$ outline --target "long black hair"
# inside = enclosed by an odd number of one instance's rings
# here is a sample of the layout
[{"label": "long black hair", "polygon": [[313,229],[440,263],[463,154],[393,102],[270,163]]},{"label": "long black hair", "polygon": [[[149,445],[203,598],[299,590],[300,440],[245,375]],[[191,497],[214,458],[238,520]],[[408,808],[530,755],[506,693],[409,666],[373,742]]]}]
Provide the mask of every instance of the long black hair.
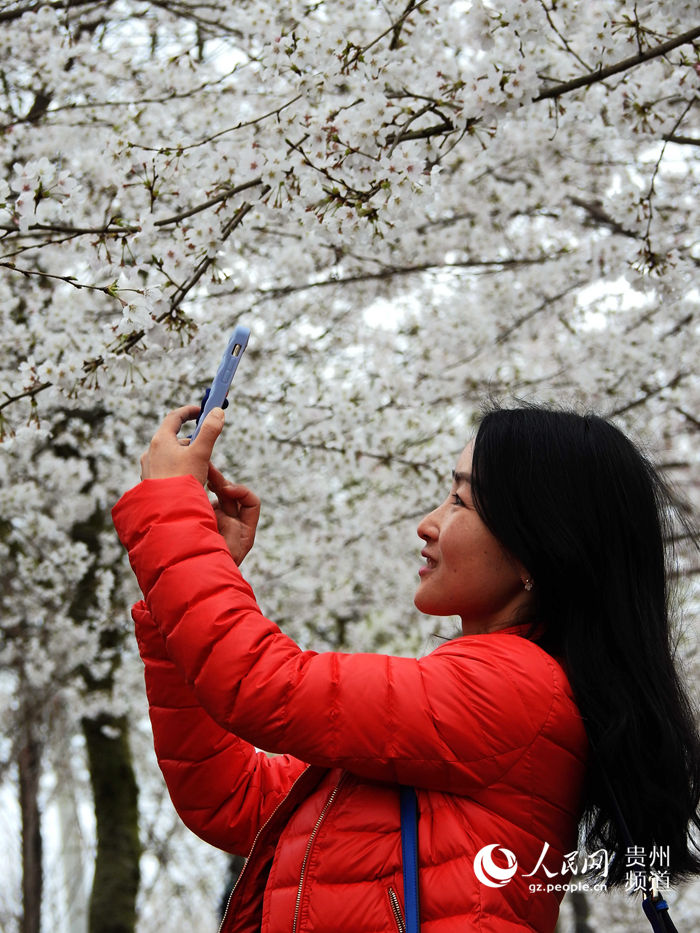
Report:
[{"label": "long black hair", "polygon": [[693,839],[700,826],[700,738],[680,673],[670,618],[670,581],[668,545],[672,539],[673,499],[651,462],[620,430],[600,416],[532,406],[490,409],[482,418],[473,446],[472,495],[479,516],[503,546],[525,566],[533,581],[533,617],[541,633],[535,640],[565,667],[591,743],[591,755],[581,828],[587,852],[604,847],[612,857],[607,880],[612,887],[625,881],[628,838],[620,831],[609,788],[613,789],[632,840],[650,859],[654,846],[662,864],[668,854],[667,876],[672,883],[700,873],[700,853]]}]

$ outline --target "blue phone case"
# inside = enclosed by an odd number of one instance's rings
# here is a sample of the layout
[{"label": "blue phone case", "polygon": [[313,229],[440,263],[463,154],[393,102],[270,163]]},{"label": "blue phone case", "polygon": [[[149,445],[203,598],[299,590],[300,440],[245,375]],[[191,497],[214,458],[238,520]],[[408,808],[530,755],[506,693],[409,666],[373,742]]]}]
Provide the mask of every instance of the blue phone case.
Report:
[{"label": "blue phone case", "polygon": [[241,358],[246,348],[250,334],[249,328],[237,325],[229,341],[213,382],[203,398],[200,412],[191,439],[195,439],[204,420],[209,412],[216,407],[223,407],[233,378]]}]

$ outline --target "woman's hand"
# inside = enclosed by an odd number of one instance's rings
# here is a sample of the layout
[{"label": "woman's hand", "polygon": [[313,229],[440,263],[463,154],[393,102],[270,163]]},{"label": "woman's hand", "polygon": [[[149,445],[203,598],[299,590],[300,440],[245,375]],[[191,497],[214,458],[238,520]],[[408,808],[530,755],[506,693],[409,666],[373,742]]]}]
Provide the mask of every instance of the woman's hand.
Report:
[{"label": "woman's hand", "polygon": [[222,409],[214,408],[207,416],[196,439],[191,443],[187,438],[178,438],[177,434],[184,423],[195,418],[200,409],[196,404],[174,410],[167,415],[153,437],[149,449],[141,456],[141,479],[153,479],[187,475],[193,475],[203,486],[206,484],[209,464],[214,445],[222,429],[225,417]]},{"label": "woman's hand", "polygon": [[193,405],[176,409],[168,414],[154,435],[148,449],[141,458],[141,479],[154,479],[188,475],[193,475],[203,486],[207,484],[218,500],[213,505],[218,527],[236,564],[240,564],[253,545],[260,512],[260,500],[248,487],[229,483],[210,461],[214,445],[224,424],[224,411],[215,407],[206,418],[196,439],[192,442],[185,438],[178,438],[178,431],[185,422],[194,419],[199,411],[199,406]]},{"label": "woman's hand", "polygon": [[210,462],[208,470],[208,487],[216,495],[217,501],[213,506],[219,531],[223,537],[235,563],[239,566],[253,545],[260,512],[260,499],[246,486],[230,483]]}]

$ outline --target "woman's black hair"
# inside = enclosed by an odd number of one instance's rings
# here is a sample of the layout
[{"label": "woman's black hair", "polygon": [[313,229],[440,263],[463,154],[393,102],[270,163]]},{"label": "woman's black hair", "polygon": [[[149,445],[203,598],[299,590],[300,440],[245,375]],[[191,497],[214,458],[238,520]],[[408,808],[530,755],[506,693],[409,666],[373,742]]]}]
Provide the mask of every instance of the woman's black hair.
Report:
[{"label": "woman's black hair", "polygon": [[649,859],[656,850],[658,863],[668,853],[668,865],[659,869],[672,883],[700,873],[696,831],[700,828],[700,740],[687,693],[681,681],[669,616],[671,574],[667,558],[675,510],[669,491],[650,462],[620,430],[600,416],[533,406],[491,409],[482,417],[473,447],[472,492],[475,508],[491,532],[524,566],[533,580],[533,618],[541,631],[534,639],[565,666],[592,748],[581,827],[587,852],[605,848],[611,857],[607,880],[610,887],[626,881],[628,840],[618,826],[609,788],[613,789],[632,840]]}]

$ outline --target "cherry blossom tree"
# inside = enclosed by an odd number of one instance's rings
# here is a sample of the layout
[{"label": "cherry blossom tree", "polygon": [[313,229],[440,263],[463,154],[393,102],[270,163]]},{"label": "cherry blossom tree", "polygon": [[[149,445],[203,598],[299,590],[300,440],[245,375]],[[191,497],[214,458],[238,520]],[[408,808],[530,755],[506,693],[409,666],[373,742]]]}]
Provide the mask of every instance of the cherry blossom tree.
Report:
[{"label": "cherry blossom tree", "polygon": [[[200,398],[235,322],[248,324],[253,335],[238,374],[217,459],[227,473],[255,486],[264,499],[262,528],[247,570],[265,611],[294,636],[312,647],[421,652],[439,623],[419,617],[413,608],[417,518],[443,494],[445,480],[487,394],[588,405],[611,416],[648,446],[696,515],[699,502],[697,316],[700,23],[694,3],[545,0],[339,0],[269,1],[10,0],[0,4],[0,121],[4,172],[0,178],[0,546],[3,568],[0,658],[6,743],[0,746],[5,782],[31,781],[24,816],[35,822],[51,807],[56,723],[73,736],[79,794],[90,799],[87,763],[92,745],[109,743],[125,768],[130,740],[141,785],[141,841],[146,850],[140,912],[144,931],[177,871],[164,841],[174,829],[160,807],[142,719],[145,707],[127,611],[135,586],[109,523],[109,506],[138,479],[137,458],[165,410]],[[27,904],[42,901],[40,833],[32,849],[25,826],[25,909],[18,876],[8,886],[3,926],[40,930]],[[690,551],[682,563],[691,592],[698,561]]]}]

